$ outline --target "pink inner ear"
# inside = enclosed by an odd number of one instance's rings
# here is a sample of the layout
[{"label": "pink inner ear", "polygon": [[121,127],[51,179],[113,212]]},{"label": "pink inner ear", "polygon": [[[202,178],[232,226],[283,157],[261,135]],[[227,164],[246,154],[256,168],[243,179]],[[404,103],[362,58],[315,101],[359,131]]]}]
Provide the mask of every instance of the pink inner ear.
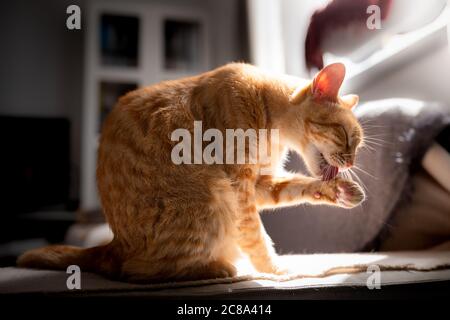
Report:
[{"label": "pink inner ear", "polygon": [[333,101],[337,101],[338,93],[344,79],[345,75],[345,68],[344,64],[340,63],[335,63],[327,66],[318,73],[315,77],[313,81],[312,88],[313,97],[318,100],[323,99]]}]

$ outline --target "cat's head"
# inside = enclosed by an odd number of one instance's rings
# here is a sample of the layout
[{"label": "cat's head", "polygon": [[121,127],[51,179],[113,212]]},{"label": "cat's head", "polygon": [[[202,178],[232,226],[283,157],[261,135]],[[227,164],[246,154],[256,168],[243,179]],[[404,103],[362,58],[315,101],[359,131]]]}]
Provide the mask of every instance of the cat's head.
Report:
[{"label": "cat's head", "polygon": [[[340,172],[354,165],[356,152],[363,138],[363,131],[351,109],[358,103],[358,95],[349,95],[340,97],[338,93],[345,76],[345,66],[339,62],[327,66],[317,74],[309,86],[301,88],[292,94],[290,101],[291,107],[295,113],[296,126],[290,130],[290,139],[302,156],[308,169],[313,176],[328,180],[333,178]],[[302,135],[295,136],[298,129],[302,131]]]}]

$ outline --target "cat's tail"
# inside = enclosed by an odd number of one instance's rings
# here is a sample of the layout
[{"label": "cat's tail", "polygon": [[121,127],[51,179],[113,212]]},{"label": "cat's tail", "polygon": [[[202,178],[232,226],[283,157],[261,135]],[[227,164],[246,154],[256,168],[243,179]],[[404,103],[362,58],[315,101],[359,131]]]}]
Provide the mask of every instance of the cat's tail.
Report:
[{"label": "cat's tail", "polygon": [[85,248],[63,245],[54,245],[27,251],[18,258],[17,265],[24,268],[43,269],[66,270],[69,265],[78,265],[82,271],[87,271],[94,272],[111,276],[116,273],[119,267],[111,249],[111,244],[89,248]]}]

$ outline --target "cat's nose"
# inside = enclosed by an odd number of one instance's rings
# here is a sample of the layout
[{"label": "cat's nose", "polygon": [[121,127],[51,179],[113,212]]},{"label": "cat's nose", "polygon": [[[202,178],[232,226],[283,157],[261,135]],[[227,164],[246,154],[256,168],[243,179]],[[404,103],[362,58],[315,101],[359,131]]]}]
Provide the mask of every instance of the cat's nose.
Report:
[{"label": "cat's nose", "polygon": [[347,160],[345,164],[346,168],[349,168],[353,166],[353,160]]}]

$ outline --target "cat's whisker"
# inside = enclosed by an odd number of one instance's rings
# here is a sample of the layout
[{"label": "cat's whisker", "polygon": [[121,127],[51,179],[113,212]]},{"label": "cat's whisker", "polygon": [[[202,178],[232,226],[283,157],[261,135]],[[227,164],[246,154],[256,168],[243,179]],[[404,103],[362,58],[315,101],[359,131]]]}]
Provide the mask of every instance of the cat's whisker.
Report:
[{"label": "cat's whisker", "polygon": [[345,178],[349,180],[354,181],[353,178],[349,172],[344,172],[346,171],[342,172]]},{"label": "cat's whisker", "polygon": [[359,120],[360,124],[372,123],[372,122],[376,120],[376,119],[371,118],[367,118],[369,119]]},{"label": "cat's whisker", "polygon": [[366,132],[365,131],[365,136],[367,137],[371,137],[384,136],[388,136],[388,135],[387,133],[383,133],[369,134]]},{"label": "cat's whisker", "polygon": [[360,125],[364,128],[362,129],[369,128],[387,128],[387,126],[381,125],[372,125],[362,124]]},{"label": "cat's whisker", "polygon": [[377,180],[379,179],[368,172],[361,168],[355,165],[351,168],[353,168],[362,172],[376,180]]},{"label": "cat's whisker", "polygon": [[365,146],[361,149],[367,150],[368,152],[373,154],[375,151],[376,150],[372,148],[367,146]]},{"label": "cat's whisker", "polygon": [[390,142],[389,139],[388,135],[373,135],[375,136],[369,135],[365,135],[367,136],[364,136],[363,140],[367,140],[365,139],[371,140],[383,142]]},{"label": "cat's whisker", "polygon": [[[363,122],[359,122],[360,124],[363,128],[366,127],[376,127],[385,128],[389,126],[385,125],[379,124],[374,124],[373,121],[367,121]],[[373,120],[372,118],[371,120]]]},{"label": "cat's whisker", "polygon": [[350,169],[348,170],[350,174],[354,174],[353,175],[361,185],[366,192],[370,194],[370,192],[366,185],[364,183],[355,172]]},{"label": "cat's whisker", "polygon": [[356,173],[357,172],[352,171],[348,171],[357,179],[358,183],[360,183],[365,191],[370,194],[372,193],[370,192],[368,187],[367,186],[362,180]]},{"label": "cat's whisker", "polygon": [[348,179],[352,181],[353,181],[353,178],[350,173],[346,172],[345,175],[347,178]]},{"label": "cat's whisker", "polygon": [[375,119],[368,119],[368,120],[361,122],[361,121],[359,122],[360,126],[364,129],[369,128],[388,128],[388,126],[386,125],[376,123],[378,124],[376,124],[374,123]]},{"label": "cat's whisker", "polygon": [[383,139],[373,138],[369,137],[365,137],[364,140],[365,142],[376,143],[386,145],[391,145],[391,147],[394,143],[391,141],[390,141]]},{"label": "cat's whisker", "polygon": [[366,140],[365,139],[364,144],[368,145],[372,145],[377,146],[384,147],[386,146],[380,143],[368,140]]},{"label": "cat's whisker", "polygon": [[359,146],[362,148],[368,150],[372,152],[374,152],[377,150],[371,146],[370,146],[367,144],[363,143]]},{"label": "cat's whisker", "polygon": [[374,137],[364,137],[364,141],[365,140],[380,142],[385,143],[389,143],[389,141],[382,139],[381,139]]},{"label": "cat's whisker", "polygon": [[368,136],[364,136],[364,140],[372,140],[377,141],[377,140],[381,142],[389,142],[384,139],[381,139],[376,137]]},{"label": "cat's whisker", "polygon": [[366,142],[365,145],[368,146],[369,146],[375,149],[383,148],[387,148],[388,146],[377,143],[370,142]]}]

